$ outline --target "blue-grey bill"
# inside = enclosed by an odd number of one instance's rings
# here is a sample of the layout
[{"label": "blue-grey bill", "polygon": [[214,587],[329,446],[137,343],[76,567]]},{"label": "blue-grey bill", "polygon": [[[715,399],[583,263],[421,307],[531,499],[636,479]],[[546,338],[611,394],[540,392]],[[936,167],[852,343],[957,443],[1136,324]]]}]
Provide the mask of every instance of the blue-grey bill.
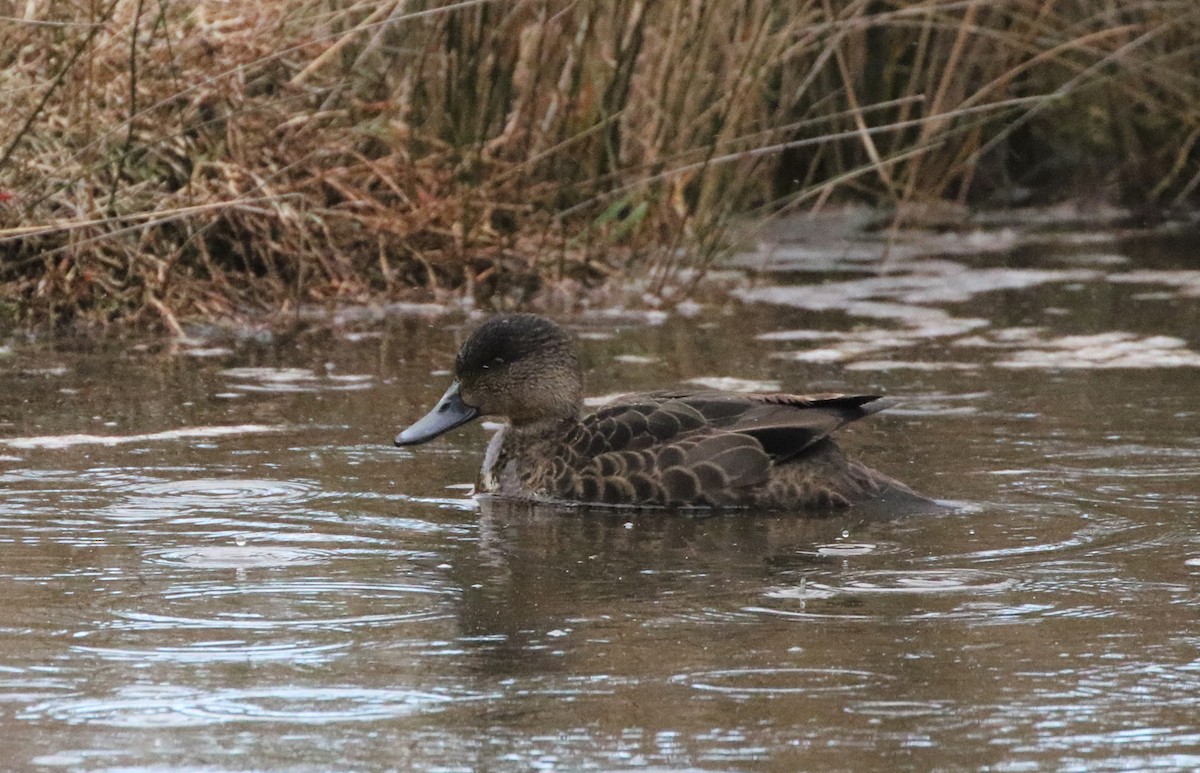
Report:
[{"label": "blue-grey bill", "polygon": [[455,380],[430,412],[397,435],[394,441],[396,447],[424,443],[479,416],[478,409],[465,404],[461,398],[459,381]]}]

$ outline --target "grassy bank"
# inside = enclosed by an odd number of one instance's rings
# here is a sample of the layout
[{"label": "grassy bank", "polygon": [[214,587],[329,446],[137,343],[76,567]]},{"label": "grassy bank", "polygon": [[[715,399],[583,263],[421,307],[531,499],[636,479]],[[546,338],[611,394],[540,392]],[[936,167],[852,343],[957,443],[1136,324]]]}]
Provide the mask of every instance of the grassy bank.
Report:
[{"label": "grassy bank", "polygon": [[178,330],[181,319],[258,313],[314,302],[403,296],[421,290],[473,294],[482,304],[518,303],[555,282],[590,286],[616,276],[636,276],[668,301],[688,290],[682,269],[703,268],[726,248],[731,217],[760,217],[842,198],[890,203],[934,199],[999,203],[1088,192],[1127,202],[1173,204],[1193,199],[1200,184],[1200,77],[1193,65],[1200,49],[1200,7],[1192,0],[1022,0],[897,2],[773,0],[722,3],[628,0],[467,0],[460,3],[79,0],[0,4],[0,270],[5,315],[19,324],[126,321]]}]

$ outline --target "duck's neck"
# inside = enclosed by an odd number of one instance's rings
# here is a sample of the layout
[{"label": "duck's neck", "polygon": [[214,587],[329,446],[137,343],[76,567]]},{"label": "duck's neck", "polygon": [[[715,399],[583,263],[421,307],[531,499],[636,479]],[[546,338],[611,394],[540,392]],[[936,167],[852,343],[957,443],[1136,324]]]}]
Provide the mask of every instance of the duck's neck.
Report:
[{"label": "duck's neck", "polygon": [[516,425],[506,424],[493,436],[487,447],[477,486],[479,491],[520,497],[540,487],[541,481],[533,480],[539,468],[539,461],[558,457],[563,447],[578,429],[581,423],[578,414]]},{"label": "duck's neck", "polygon": [[581,423],[577,414],[557,418],[521,424],[514,424],[507,428],[506,436],[502,441],[501,455],[518,460],[535,460],[558,457],[563,446],[577,429]]}]

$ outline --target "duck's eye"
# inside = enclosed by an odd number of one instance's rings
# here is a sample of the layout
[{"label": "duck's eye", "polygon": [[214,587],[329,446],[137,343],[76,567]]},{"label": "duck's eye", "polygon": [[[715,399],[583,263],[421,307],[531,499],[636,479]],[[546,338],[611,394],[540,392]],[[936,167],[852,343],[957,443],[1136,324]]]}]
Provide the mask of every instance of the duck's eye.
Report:
[{"label": "duck's eye", "polygon": [[486,370],[491,368],[500,366],[504,364],[505,360],[501,357],[497,357],[486,363],[481,366],[481,368]]}]

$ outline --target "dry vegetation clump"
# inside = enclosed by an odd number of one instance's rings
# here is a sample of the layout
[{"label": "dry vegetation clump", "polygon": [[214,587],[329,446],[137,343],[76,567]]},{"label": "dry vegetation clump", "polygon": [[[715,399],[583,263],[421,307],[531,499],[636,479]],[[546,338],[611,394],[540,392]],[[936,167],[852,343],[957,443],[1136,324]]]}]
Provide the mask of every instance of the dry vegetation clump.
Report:
[{"label": "dry vegetation clump", "polygon": [[518,303],[564,277],[583,285],[634,275],[667,302],[688,293],[692,279],[728,246],[731,217],[768,215],[845,196],[894,203],[917,199],[1015,200],[1035,191],[1103,187],[1116,198],[1171,203],[1193,196],[1200,184],[1200,76],[1192,65],[1200,39],[1200,9],[1193,0],[848,0],[750,0],[734,3],[626,0],[307,1],[67,0],[0,4],[0,281],[5,315],[20,323],[133,321],[180,330],[180,319],[251,314],[316,302],[401,296],[415,289],[465,293],[490,304]]}]

